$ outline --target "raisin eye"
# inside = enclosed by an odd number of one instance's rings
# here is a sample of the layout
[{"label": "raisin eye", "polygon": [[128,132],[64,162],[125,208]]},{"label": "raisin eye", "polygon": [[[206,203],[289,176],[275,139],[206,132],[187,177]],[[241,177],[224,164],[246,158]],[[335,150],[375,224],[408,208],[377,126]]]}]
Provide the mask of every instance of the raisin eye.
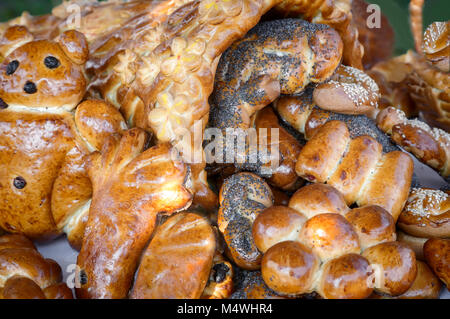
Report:
[{"label": "raisin eye", "polygon": [[44,59],[44,63],[47,68],[52,69],[57,68],[60,64],[59,60],[56,58],[52,56],[48,56]]},{"label": "raisin eye", "polygon": [[28,94],[33,94],[37,92],[37,90],[36,86],[33,82],[29,81],[28,80],[24,86],[24,91]]},{"label": "raisin eye", "polygon": [[0,98],[0,109],[5,109],[9,106],[8,105],[5,101],[4,103],[4,100]]},{"label": "raisin eye", "polygon": [[14,73],[18,67],[19,66],[19,62],[16,60],[11,61],[7,66],[6,71],[7,76],[8,75],[10,75]]},{"label": "raisin eye", "polygon": [[80,284],[82,285],[86,285],[88,283],[88,279],[87,275],[84,270],[81,270],[79,276],[80,276],[79,281],[80,279]]},{"label": "raisin eye", "polygon": [[23,177],[19,176],[15,178],[13,183],[16,188],[19,189],[23,189],[26,185],[27,184],[25,179]]}]

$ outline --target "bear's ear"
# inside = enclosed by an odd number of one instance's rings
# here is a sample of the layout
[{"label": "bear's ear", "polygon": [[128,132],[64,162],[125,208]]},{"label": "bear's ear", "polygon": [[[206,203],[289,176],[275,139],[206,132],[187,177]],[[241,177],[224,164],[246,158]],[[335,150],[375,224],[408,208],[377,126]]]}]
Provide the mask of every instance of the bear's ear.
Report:
[{"label": "bear's ear", "polygon": [[34,40],[32,33],[30,33],[26,27],[21,25],[15,25],[6,29],[1,38],[0,43],[0,59],[5,58],[13,51],[17,48],[25,44]]},{"label": "bear's ear", "polygon": [[58,42],[65,54],[75,63],[80,65],[86,63],[89,53],[87,40],[83,34],[77,31],[73,30],[68,30],[61,34],[58,38]]}]

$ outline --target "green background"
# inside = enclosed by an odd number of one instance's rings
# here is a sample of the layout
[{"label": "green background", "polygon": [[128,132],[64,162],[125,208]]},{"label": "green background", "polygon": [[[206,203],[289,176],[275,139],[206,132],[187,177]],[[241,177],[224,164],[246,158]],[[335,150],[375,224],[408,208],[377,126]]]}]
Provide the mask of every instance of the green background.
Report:
[{"label": "green background", "polygon": [[[396,33],[396,54],[400,54],[413,47],[413,42],[409,26],[408,4],[410,0],[369,0],[368,2],[380,5],[382,11],[389,19]],[[34,15],[44,14],[50,12],[52,7],[60,3],[62,0],[0,0],[0,21],[5,21],[19,15],[25,10]],[[425,27],[434,21],[444,21],[449,19],[450,5],[450,0],[427,0],[425,4],[424,17],[424,25]]]}]

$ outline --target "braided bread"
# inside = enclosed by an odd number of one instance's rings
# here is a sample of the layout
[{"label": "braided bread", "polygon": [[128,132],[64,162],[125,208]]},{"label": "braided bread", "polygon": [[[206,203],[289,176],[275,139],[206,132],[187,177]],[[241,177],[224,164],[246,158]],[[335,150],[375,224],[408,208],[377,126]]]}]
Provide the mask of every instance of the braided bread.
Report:
[{"label": "braided bread", "polygon": [[76,292],[78,298],[123,298],[127,296],[141,255],[153,231],[158,213],[170,214],[188,207],[193,199],[190,189],[189,167],[183,163],[177,154],[168,143],[162,143],[143,151],[148,143],[148,135],[142,130],[136,128],[124,132],[122,136],[111,136],[106,140],[101,152],[94,152],[89,157],[88,171],[93,187],[93,196],[81,249],[77,261],[85,280]]},{"label": "braided bread", "polygon": [[264,254],[261,264],[261,271],[264,281],[270,288],[283,295],[295,296],[316,291],[324,298],[368,298],[373,290],[392,295],[402,294],[410,288],[416,276],[416,263],[414,252],[406,246],[395,241],[395,224],[391,215],[380,206],[369,206],[353,209],[348,208],[342,195],[330,185],[312,184],[299,189],[290,200],[289,207],[272,207],[259,214],[253,225],[253,232],[255,244]]},{"label": "braided bread", "polygon": [[398,223],[398,227],[410,235],[421,237],[431,237],[450,238],[450,191],[446,191],[446,192],[434,189],[413,188],[410,193],[406,204],[402,212],[399,217]]},{"label": "braided bread", "polygon": [[32,238],[48,239],[65,232],[74,247],[79,249],[92,193],[92,187],[86,171],[86,157],[89,152],[100,149],[107,136],[126,128],[125,122],[118,110],[103,101],[95,100],[87,100],[80,103],[86,91],[86,80],[84,74],[84,66],[88,53],[86,39],[82,34],[75,31],[68,31],[61,34],[57,42],[46,40],[34,40],[27,38],[26,42],[11,52],[0,66],[0,146],[2,150],[0,157],[0,182],[4,187],[0,187],[0,196],[2,200],[0,204],[0,226],[9,232],[24,234]]},{"label": "braided bread", "polygon": [[413,154],[421,161],[435,169],[444,177],[450,176],[450,134],[438,128],[431,128],[425,123],[419,120],[408,120],[402,111],[393,107],[388,107],[379,113],[376,120],[378,126],[381,130],[390,135],[394,142]]},{"label": "braided bread", "polygon": [[218,226],[220,231],[223,235],[227,246],[227,254],[239,267],[250,270],[258,269],[261,259],[261,254],[256,247],[251,234],[253,222],[258,214],[266,208],[273,204],[273,196],[270,188],[264,180],[256,175],[251,173],[244,172],[233,175],[226,179],[220,190],[219,199],[220,205],[218,213]]},{"label": "braided bread", "polygon": [[321,126],[313,136],[306,144],[301,151],[296,164],[296,171],[298,175],[309,181],[317,183],[326,183],[335,187],[342,192],[348,205],[356,203],[360,206],[369,205],[378,205],[390,212],[396,221],[407,199],[413,172],[413,162],[410,156],[400,151],[395,151],[383,154],[381,144],[371,137],[364,135],[351,139],[346,124],[339,121],[330,121]]},{"label": "braided bread", "polygon": [[306,140],[310,140],[317,130],[327,122],[335,120],[344,122],[348,127],[351,139],[364,135],[369,135],[379,142],[382,146],[384,152],[390,152],[398,149],[390,140],[388,136],[378,128],[374,121],[363,115],[350,115],[331,112],[323,110],[314,105],[312,98],[312,92],[309,89],[299,96],[285,97],[281,97],[272,104],[282,119],[299,132],[303,134]]},{"label": "braided bread", "polygon": [[4,235],[0,237],[0,299],[73,299],[72,292],[62,281],[61,269],[57,263],[50,259],[44,259],[34,246],[32,242],[22,235]]},{"label": "braided bread", "polygon": [[423,30],[422,19],[422,11],[425,0],[411,0],[410,5],[410,15],[411,27],[414,39],[417,54],[409,51],[407,55],[407,62],[411,64],[413,71],[408,77],[410,94],[420,111],[421,115],[426,122],[432,126],[440,127],[446,131],[450,131],[450,115],[448,114],[450,109],[450,72],[449,61],[450,45],[448,39],[449,22],[436,22],[429,26],[425,32],[425,41],[423,41],[422,34]]},{"label": "braided bread", "polygon": [[195,202],[210,208],[214,207],[217,199],[209,188],[206,179],[204,159],[192,161],[190,154],[203,152],[200,143],[194,143],[194,124],[198,120],[202,131],[208,121],[209,104],[207,99],[213,90],[214,76],[219,57],[232,42],[241,37],[254,27],[264,13],[274,7],[282,15],[303,16],[306,20],[327,24],[338,30],[345,44],[344,51],[344,60],[349,66],[362,67],[361,61],[363,50],[357,39],[357,29],[352,23],[351,6],[348,0],[327,1],[323,0],[308,1],[302,0],[237,0],[227,1],[205,0],[186,1],[181,0],[164,2],[145,17],[138,18],[111,33],[106,37],[92,43],[90,70],[92,77],[90,88],[91,94],[95,96],[99,94],[121,110],[130,125],[153,131],[160,142],[175,142],[186,161],[195,162],[191,165],[195,194]]}]

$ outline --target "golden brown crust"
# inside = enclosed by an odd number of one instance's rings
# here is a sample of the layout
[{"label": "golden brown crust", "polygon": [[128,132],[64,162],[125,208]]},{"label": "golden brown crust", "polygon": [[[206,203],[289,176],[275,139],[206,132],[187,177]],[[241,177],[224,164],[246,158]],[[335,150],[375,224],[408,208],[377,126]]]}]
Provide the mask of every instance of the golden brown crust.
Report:
[{"label": "golden brown crust", "polygon": [[345,215],[349,210],[349,209],[342,194],[333,187],[325,184],[310,184],[299,189],[291,198],[289,202],[289,207],[299,212],[308,218],[311,218],[317,215],[325,212]]},{"label": "golden brown crust", "polygon": [[417,188],[413,188],[410,193],[406,204],[402,212],[399,217],[398,223],[398,227],[407,233],[413,236],[425,238],[437,237],[444,238],[450,238],[450,191],[442,191],[435,189]]},{"label": "golden brown crust", "polygon": [[[347,254],[331,260],[327,262],[322,266],[323,270],[320,281],[318,285],[318,291],[320,295],[327,299],[365,299],[372,293],[373,289],[370,284],[370,278],[371,272],[369,263],[365,258],[358,254]],[[335,284],[339,281],[339,285]]]},{"label": "golden brown crust", "polygon": [[[88,100],[78,105],[85,93],[86,85],[84,74],[84,65],[87,55],[87,45],[84,36],[80,32],[68,31],[60,36],[59,43],[48,40],[37,40],[28,42],[14,50],[6,59],[0,67],[5,72],[0,85],[0,96],[2,107],[0,114],[1,131],[0,144],[3,150],[2,155],[0,174],[1,183],[8,187],[1,187],[2,199],[0,225],[11,232],[25,234],[33,238],[46,239],[65,232],[74,248],[80,247],[92,193],[92,187],[86,171],[86,156],[89,152],[100,149],[106,137],[113,133],[117,133],[126,128],[125,122],[117,109],[99,100]],[[74,116],[71,110],[78,106]],[[26,42],[32,40],[25,37]]]},{"label": "golden brown crust", "polygon": [[408,86],[410,91],[410,95],[420,111],[421,116],[429,125],[438,127],[448,132],[450,131],[450,77],[448,72],[444,72],[432,66],[426,61],[424,57],[409,51],[406,57],[407,61],[413,68],[413,72],[408,75]]},{"label": "golden brown crust", "polygon": [[208,282],[202,294],[201,299],[228,299],[231,295],[234,290],[234,281],[233,283],[234,272],[233,267],[230,262],[226,261],[221,254],[216,251]]},{"label": "golden brown crust", "polygon": [[[195,1],[171,1],[160,4],[147,15],[136,17],[120,28],[99,39],[92,44],[91,72],[93,76],[91,84],[91,91],[100,93],[103,97],[121,110],[131,125],[153,131],[159,141],[179,141],[189,132],[195,121],[200,121],[203,128],[208,121],[208,96],[212,93],[215,70],[220,56],[230,44],[248,32],[268,10],[277,5],[280,13],[297,16],[301,14],[310,21],[327,24],[337,29],[344,39],[346,64],[361,67],[362,48],[357,39],[357,29],[352,25],[351,6],[348,0],[329,1],[319,0],[315,1],[293,0],[286,1],[274,0],[241,0],[227,1],[197,0]],[[210,206],[214,206],[214,196],[207,186],[203,162],[192,166],[194,185],[196,192],[195,201]],[[178,148],[185,157],[192,145],[180,143]],[[196,146],[193,151],[202,151]]]},{"label": "golden brown crust", "polygon": [[[286,190],[294,189],[299,186],[299,178],[295,171],[295,164],[302,146],[292,135],[281,126],[277,117],[272,108],[269,106],[260,111],[256,114],[255,125],[258,137],[260,136],[260,129],[267,129],[267,141],[271,141],[273,140],[272,135],[272,129],[278,129],[278,138],[277,149],[280,151],[278,157],[279,161],[277,166],[272,172],[271,177],[267,179],[270,184],[281,189]],[[272,161],[262,165],[269,170],[273,165]],[[273,141],[271,143],[271,148],[274,147]]]},{"label": "golden brown crust", "polygon": [[417,108],[409,94],[408,79],[409,74],[412,72],[412,66],[406,62],[406,55],[401,55],[385,61],[378,63],[369,70],[365,71],[377,84],[380,91],[380,97],[378,101],[378,106],[380,110],[392,106],[403,111],[408,118],[417,116],[418,114]]},{"label": "golden brown crust", "polygon": [[409,4],[410,20],[411,31],[414,39],[416,51],[420,54],[422,51],[422,38],[423,30],[422,13],[424,2],[424,0],[411,0]]},{"label": "golden brown crust", "polygon": [[218,213],[218,223],[219,229],[224,236],[230,257],[239,267],[252,270],[259,268],[262,256],[256,246],[252,236],[252,226],[255,219],[266,207],[272,206],[273,202],[273,196],[270,188],[263,179],[252,173],[238,173],[225,180],[221,188],[219,196],[220,207]]},{"label": "golden brown crust", "polygon": [[[387,292],[387,287],[391,289],[388,293],[398,294],[397,289],[408,289],[415,277],[415,260],[413,250],[394,241],[396,237],[394,220],[388,212],[379,206],[367,206],[350,210],[341,194],[331,186],[322,184],[312,184],[299,189],[291,199],[290,208],[297,208],[299,212],[283,207],[270,207],[258,216],[253,224],[253,236],[258,249],[265,253],[261,266],[263,278],[267,285],[278,293],[284,295],[298,295],[315,291],[325,298],[367,298],[372,292],[373,288]],[[318,258],[320,266],[313,266],[311,262],[307,268],[303,260],[306,255],[310,260]],[[367,252],[371,259],[360,256],[361,251]],[[303,268],[295,268],[296,263],[301,264]],[[310,217],[305,223],[305,216]]]},{"label": "golden brown crust", "polygon": [[410,248],[403,244],[398,242],[388,242],[373,246],[365,250],[362,255],[364,257],[369,261],[374,269],[375,275],[375,281],[380,282],[375,286],[375,290],[384,293],[396,296],[404,293],[410,288],[413,283],[417,273],[416,258],[414,253]]},{"label": "golden brown crust", "polygon": [[384,154],[375,171],[361,191],[362,195],[358,198],[357,202],[359,206],[370,205],[378,205],[384,208],[391,214],[396,222],[398,217],[406,202],[411,184],[414,165],[411,157],[407,154],[400,151],[394,151],[389,153]]},{"label": "golden brown crust", "polygon": [[432,128],[425,123],[416,119],[412,120],[408,120],[403,112],[393,107],[388,107],[379,113],[376,120],[379,128],[391,136],[392,140],[398,145],[415,155],[419,160],[437,170],[442,176],[447,177],[450,173],[450,134],[438,128]]},{"label": "golden brown crust", "polygon": [[384,209],[378,206],[373,205],[371,206],[366,206],[359,208],[355,208],[349,211],[345,216],[345,217],[352,225],[358,235],[361,249],[364,250],[376,244],[384,242],[396,241],[395,223],[391,215]]},{"label": "golden brown crust", "polygon": [[[0,66],[0,74],[2,74],[0,85],[0,98],[9,106],[20,105],[26,107],[37,107],[60,108],[66,110],[71,110],[79,103],[83,96],[87,85],[82,66],[76,64],[71,55],[68,55],[64,52],[78,47],[75,46],[71,49],[65,47],[72,44],[69,42],[56,42],[45,40],[36,40],[24,44],[16,49],[8,55]],[[83,35],[72,31],[68,32],[71,36],[75,36],[79,39],[84,39]]]},{"label": "golden brown crust", "polygon": [[424,261],[425,259],[423,253],[423,247],[428,238],[424,238],[412,236],[398,229],[397,234],[397,240],[409,246],[415,253],[417,259]]},{"label": "golden brown crust", "polygon": [[252,227],[252,233],[255,244],[259,251],[264,253],[271,247],[279,242],[288,240],[299,241],[300,230],[307,219],[304,215],[291,208],[282,206],[273,206],[266,209],[256,217]]},{"label": "golden brown crust", "polygon": [[423,250],[425,259],[427,263],[438,277],[446,284],[448,290],[450,290],[450,239],[438,239],[432,238],[427,241],[424,245]]},{"label": "golden brown crust", "polygon": [[262,263],[261,275],[268,287],[283,295],[297,295],[313,291],[314,277],[319,268],[320,262],[318,258],[311,249],[296,241],[283,241],[271,247],[263,256]]},{"label": "golden brown crust", "polygon": [[404,293],[398,296],[394,296],[380,295],[375,293],[369,298],[378,299],[439,299],[441,288],[441,284],[439,280],[434,274],[427,264],[421,261],[417,261],[417,274],[415,279],[411,287]]},{"label": "golden brown crust", "polygon": [[319,84],[315,89],[313,93],[313,101],[322,109],[345,114],[365,114],[371,117],[377,112],[379,93],[379,88],[375,81],[362,71],[352,67],[341,65],[336,71],[329,81]]},{"label": "golden brown crust", "polygon": [[301,240],[323,261],[329,260],[343,255],[352,253],[359,254],[361,250],[357,233],[350,223],[341,215],[328,213],[324,213],[315,216],[307,220],[301,231],[300,236]]},{"label": "golden brown crust", "polygon": [[216,241],[213,230],[207,219],[193,213],[179,213],[166,220],[158,229],[142,257],[134,286],[129,297],[136,299],[196,299],[201,296],[207,283],[212,266],[214,254],[216,249]]},{"label": "golden brown crust", "polygon": [[159,144],[143,152],[149,137],[140,129],[132,129],[125,132],[121,138],[112,135],[104,144],[101,153],[96,152],[90,155],[89,174],[93,184],[93,198],[82,246],[77,262],[87,279],[77,291],[77,296],[81,298],[125,298],[131,286],[134,273],[138,265],[139,258],[153,231],[158,213],[164,212],[169,214],[187,207],[191,203],[192,195],[188,188],[190,183],[188,166],[183,163],[171,146],[166,143]]},{"label": "golden brown crust", "polygon": [[360,206],[369,205],[378,205],[386,209],[396,220],[406,201],[411,183],[413,170],[413,161],[408,155],[399,151],[395,151],[381,155],[381,145],[371,137],[361,136],[351,140],[348,129],[345,123],[340,121],[329,121],[320,127],[313,136],[306,144],[301,151],[296,166],[296,173],[310,182],[327,183],[336,187],[342,192],[349,205],[355,202]]},{"label": "golden brown crust", "polygon": [[37,251],[32,242],[22,235],[4,235],[0,237],[0,299],[54,299],[59,298],[61,294],[67,299],[72,299],[72,293],[64,283],[61,283],[62,279],[61,269],[55,261],[48,259],[44,259],[41,254]]},{"label": "golden brown crust", "polygon": [[435,22],[428,26],[424,34],[423,52],[426,58],[432,65],[436,67],[443,72],[450,72],[450,62],[448,58],[450,55],[450,45],[448,39],[448,35],[450,31],[450,21],[444,22]]},{"label": "golden brown crust", "polygon": [[306,144],[302,149],[297,160],[296,167],[297,174],[302,177],[311,182],[325,183],[338,164],[340,160],[344,155],[348,144],[351,141],[349,132],[345,123],[338,121],[330,121],[321,127],[317,132]]}]

